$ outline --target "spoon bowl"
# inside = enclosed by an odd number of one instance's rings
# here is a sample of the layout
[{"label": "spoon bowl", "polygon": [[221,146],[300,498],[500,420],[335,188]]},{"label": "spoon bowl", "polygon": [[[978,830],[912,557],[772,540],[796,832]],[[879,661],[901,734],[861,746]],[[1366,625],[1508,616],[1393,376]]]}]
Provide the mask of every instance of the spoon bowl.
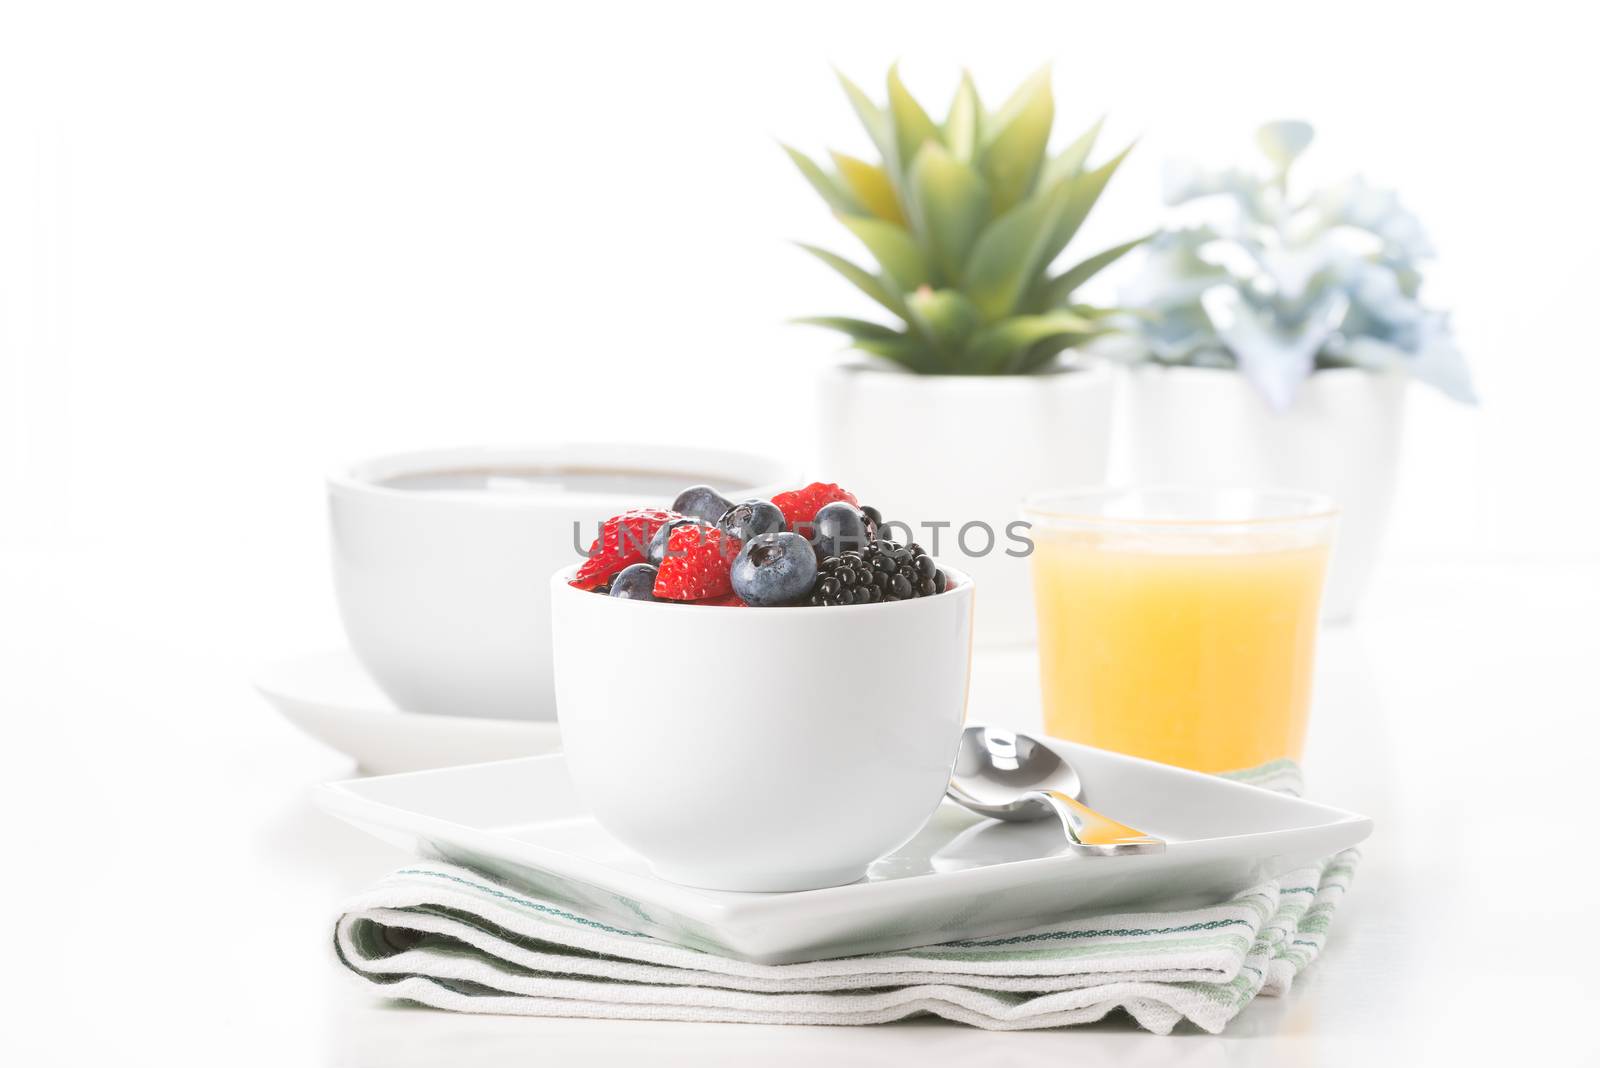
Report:
[{"label": "spoon bowl", "polygon": [[1081,855],[1100,856],[1156,853],[1164,851],[1165,842],[1097,813],[1079,801],[1083,786],[1075,769],[1057,751],[1028,735],[975,724],[964,729],[946,796],[981,815],[1008,821],[1030,821],[1055,816],[1061,820],[1073,850]]},{"label": "spoon bowl", "polygon": [[1020,822],[1038,820],[1055,815],[1051,806],[1037,793],[1052,789],[1077,800],[1082,792],[1081,781],[1074,768],[1055,751],[1027,735],[984,726],[970,726],[964,729],[948,793],[952,798],[969,809],[997,819]]}]

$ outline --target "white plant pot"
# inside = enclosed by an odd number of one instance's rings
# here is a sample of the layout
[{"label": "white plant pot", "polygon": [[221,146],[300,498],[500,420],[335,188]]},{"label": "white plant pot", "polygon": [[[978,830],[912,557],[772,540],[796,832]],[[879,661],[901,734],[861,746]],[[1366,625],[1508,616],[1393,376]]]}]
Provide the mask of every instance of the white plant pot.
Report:
[{"label": "white plant pot", "polygon": [[[1007,534],[1009,525],[1019,522],[1020,500],[1033,491],[1105,481],[1108,460],[1114,380],[1104,365],[1025,376],[921,376],[844,360],[826,368],[821,377],[820,477],[837,481],[892,521],[909,524],[917,541],[941,560],[969,574],[976,584],[975,643],[988,646],[1031,642],[1035,633],[1030,570],[1023,541]],[[995,535],[992,549],[982,525]]]},{"label": "white plant pot", "polygon": [[1304,384],[1288,412],[1274,413],[1242,376],[1227,370],[1145,365],[1127,373],[1120,447],[1129,481],[1141,484],[1232,485],[1316,490],[1333,497],[1341,512],[1323,607],[1324,620],[1341,621],[1351,619],[1376,562],[1391,507],[1403,431],[1406,377],[1348,369],[1318,371]]}]

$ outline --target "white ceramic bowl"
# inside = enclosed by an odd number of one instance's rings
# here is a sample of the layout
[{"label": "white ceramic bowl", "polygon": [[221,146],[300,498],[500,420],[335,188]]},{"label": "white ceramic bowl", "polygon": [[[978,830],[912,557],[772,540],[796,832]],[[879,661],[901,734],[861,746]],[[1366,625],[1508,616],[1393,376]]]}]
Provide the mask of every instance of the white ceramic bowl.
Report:
[{"label": "white ceramic bowl", "polygon": [[622,600],[572,589],[570,567],[552,578],[556,701],[566,757],[576,787],[607,832],[646,858],[659,876],[678,883],[722,890],[788,891],[844,884],[861,878],[870,862],[907,841],[935,810],[947,785],[964,718],[970,662],[974,586],[966,576],[948,571],[955,585],[943,594],[904,602],[829,608],[708,607]]},{"label": "white ceramic bowl", "polygon": [[[685,485],[707,482],[731,497],[766,495],[801,484],[793,467],[777,460],[728,451],[615,444],[566,445],[520,448],[473,448],[394,454],[351,465],[328,477],[334,575],[340,609],[353,651],[386,694],[406,711],[506,719],[553,719],[550,650],[549,574],[582,556],[601,520],[631,507],[666,506]],[[566,485],[519,481],[515,472],[568,472]],[[462,488],[485,475],[499,478],[498,488]],[[616,478],[588,478],[572,472],[610,472]]]}]

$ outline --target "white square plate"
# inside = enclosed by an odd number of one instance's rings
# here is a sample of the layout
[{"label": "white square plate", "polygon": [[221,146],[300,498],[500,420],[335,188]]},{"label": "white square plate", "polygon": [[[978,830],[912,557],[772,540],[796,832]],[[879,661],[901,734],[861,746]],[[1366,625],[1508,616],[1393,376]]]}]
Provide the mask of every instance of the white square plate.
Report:
[{"label": "white square plate", "polygon": [[605,834],[576,794],[560,754],[325,784],[315,798],[326,811],[423,856],[471,866],[598,919],[620,920],[670,941],[757,962],[778,963],[894,949],[1018,931],[1080,912],[1139,906],[1182,907],[1215,901],[1365,840],[1373,824],[1365,817],[1236,782],[1053,739],[1086,783],[1084,800],[1109,815],[1167,840],[1164,854],[1090,859],[1070,854],[1055,821],[1011,825],[985,820],[946,801],[913,840],[875,863],[865,880],[845,886],[785,894],[736,893],[683,887],[653,876],[644,860]]}]

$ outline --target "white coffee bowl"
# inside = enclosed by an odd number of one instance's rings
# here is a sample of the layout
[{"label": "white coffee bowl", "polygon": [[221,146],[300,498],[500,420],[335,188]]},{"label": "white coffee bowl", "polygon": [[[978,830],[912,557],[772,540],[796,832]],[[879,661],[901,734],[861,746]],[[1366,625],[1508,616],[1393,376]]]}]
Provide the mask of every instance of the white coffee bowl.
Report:
[{"label": "white coffee bowl", "polygon": [[[351,465],[328,477],[334,574],[340,611],[355,654],[387,695],[406,711],[502,719],[554,719],[550,648],[549,574],[582,556],[602,520],[632,507],[669,505],[680,488],[708,482],[730,497],[764,496],[800,485],[795,468],[774,459],[730,451],[616,444],[569,444],[521,448],[471,448],[394,454]],[[518,481],[515,472],[619,472],[608,484],[565,485]],[[501,472],[500,488],[413,488],[419,479],[464,479]]]},{"label": "white coffee bowl", "polygon": [[968,689],[974,589],[968,577],[946,569],[953,587],[940,595],[895,603],[839,607],[715,607],[623,600],[570,588],[574,567],[551,579],[557,705],[566,758],[577,789],[606,831],[644,857],[660,877],[689,886],[739,891],[790,891],[839,885],[861,879],[870,863],[912,837],[939,804],[956,754]]}]

